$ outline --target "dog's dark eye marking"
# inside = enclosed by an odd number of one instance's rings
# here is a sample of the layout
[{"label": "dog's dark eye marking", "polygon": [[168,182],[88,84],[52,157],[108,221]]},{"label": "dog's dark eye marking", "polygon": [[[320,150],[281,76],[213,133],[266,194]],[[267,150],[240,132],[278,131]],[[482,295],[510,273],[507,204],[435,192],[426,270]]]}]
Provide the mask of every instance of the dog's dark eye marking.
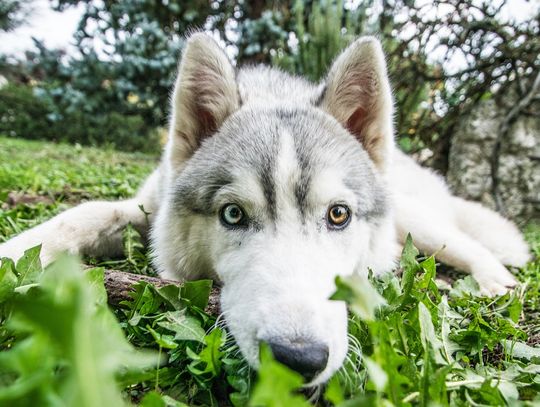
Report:
[{"label": "dog's dark eye marking", "polygon": [[230,227],[238,227],[245,226],[247,222],[247,219],[243,210],[238,204],[230,203],[223,206],[220,212],[220,217],[221,221],[225,226]]},{"label": "dog's dark eye marking", "polygon": [[351,217],[351,213],[350,209],[346,206],[341,204],[331,206],[328,210],[326,220],[328,228],[334,230],[339,230],[343,229],[349,225]]}]

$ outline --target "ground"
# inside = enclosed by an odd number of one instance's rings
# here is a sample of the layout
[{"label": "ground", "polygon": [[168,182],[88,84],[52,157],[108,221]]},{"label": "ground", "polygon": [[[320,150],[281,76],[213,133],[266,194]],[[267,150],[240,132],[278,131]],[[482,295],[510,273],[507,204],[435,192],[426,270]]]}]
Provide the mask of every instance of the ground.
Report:
[{"label": "ground", "polygon": [[[254,375],[242,360],[235,344],[223,328],[223,323],[202,311],[210,287],[205,281],[176,292],[172,288],[161,290],[143,284],[138,287],[132,302],[112,307],[117,322],[110,322],[112,331],[120,327],[130,343],[137,348],[155,348],[169,359],[165,366],[141,371],[119,381],[123,399],[138,403],[145,396],[144,405],[176,405],[180,402],[201,405],[245,405],[250,398],[252,405],[306,405],[305,396],[318,405],[346,405],[347,400],[364,405],[379,405],[384,402],[396,405],[426,405],[430,402],[448,405],[535,403],[540,390],[540,262],[536,260],[517,273],[523,287],[513,293],[498,299],[476,298],[474,282],[469,278],[457,281],[450,292],[435,285],[435,262],[433,258],[420,258],[411,244],[403,255],[401,276],[373,282],[378,291],[359,291],[354,281],[339,281],[336,297],[351,304],[351,360],[326,389],[300,394],[294,391],[300,379],[275,363],[262,352],[263,366],[257,385],[253,385]],[[131,196],[157,163],[160,157],[141,154],[127,154],[116,151],[0,137],[0,242],[79,202],[92,199],[117,199]],[[17,308],[23,301],[25,283],[35,283],[26,279],[29,264],[17,264],[18,289],[6,297],[3,285],[8,271],[7,261],[0,268],[0,360],[23,346],[18,324],[9,321],[18,319]],[[132,228],[124,233],[126,257],[122,259],[84,259],[86,263],[154,275],[139,237]],[[18,379],[0,369],[0,401],[29,402],[30,390],[10,391],[24,376],[17,367]],[[536,256],[540,255],[540,226],[531,224],[523,228]],[[51,374],[57,374],[58,365],[70,365],[62,355],[56,355],[51,365]],[[377,312],[368,304],[381,296],[388,305]],[[46,326],[24,330],[31,337]],[[36,277],[46,293],[48,279]],[[10,385],[3,391],[1,383]],[[362,353],[366,359],[360,364]]]}]

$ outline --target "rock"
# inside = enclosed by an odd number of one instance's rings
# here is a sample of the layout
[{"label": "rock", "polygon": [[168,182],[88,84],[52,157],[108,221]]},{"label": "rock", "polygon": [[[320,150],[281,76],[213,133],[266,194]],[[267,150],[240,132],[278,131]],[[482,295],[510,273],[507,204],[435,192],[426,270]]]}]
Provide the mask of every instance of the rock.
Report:
[{"label": "rock", "polygon": [[[462,120],[456,129],[451,142],[447,180],[450,187],[457,195],[472,200],[479,201],[521,224],[534,220],[540,221],[540,113],[540,103],[537,97],[511,121],[505,132],[504,122],[510,111],[520,100],[515,93],[510,92],[481,102],[466,116]],[[498,142],[501,146],[496,154]]]}]

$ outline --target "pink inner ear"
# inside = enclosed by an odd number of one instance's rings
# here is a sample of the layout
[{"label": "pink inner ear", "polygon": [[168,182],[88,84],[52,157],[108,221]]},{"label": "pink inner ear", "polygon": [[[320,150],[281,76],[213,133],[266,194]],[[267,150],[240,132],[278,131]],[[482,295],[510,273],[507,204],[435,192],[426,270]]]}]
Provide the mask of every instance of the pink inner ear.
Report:
[{"label": "pink inner ear", "polygon": [[353,112],[347,121],[346,127],[351,133],[357,137],[359,141],[363,143],[363,130],[367,123],[368,116],[367,112],[364,108],[360,107]]},{"label": "pink inner ear", "polygon": [[199,142],[214,133],[217,129],[216,120],[213,114],[207,109],[201,106],[197,106],[195,113],[197,117],[199,124]]},{"label": "pink inner ear", "polygon": [[377,152],[377,146],[382,142],[383,138],[382,134],[374,133],[376,134],[367,134],[371,119],[365,108],[360,107],[354,111],[347,121],[346,127],[358,140],[371,157],[374,162],[378,163],[380,158]]}]

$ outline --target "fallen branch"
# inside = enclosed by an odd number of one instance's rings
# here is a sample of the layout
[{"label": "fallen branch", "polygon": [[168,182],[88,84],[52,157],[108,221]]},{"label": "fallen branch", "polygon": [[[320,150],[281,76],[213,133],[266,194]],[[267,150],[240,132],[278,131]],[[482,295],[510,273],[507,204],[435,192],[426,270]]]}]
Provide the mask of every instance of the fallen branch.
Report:
[{"label": "fallen branch", "polygon": [[[123,301],[131,299],[129,293],[133,291],[133,285],[139,282],[143,281],[151,284],[158,288],[168,285],[182,285],[177,281],[153,277],[113,270],[105,270],[104,279],[105,286],[108,296],[108,302],[110,305],[117,306]],[[216,316],[220,314],[219,299],[219,288],[214,287],[211,292],[208,305],[205,310],[208,314]]]}]

